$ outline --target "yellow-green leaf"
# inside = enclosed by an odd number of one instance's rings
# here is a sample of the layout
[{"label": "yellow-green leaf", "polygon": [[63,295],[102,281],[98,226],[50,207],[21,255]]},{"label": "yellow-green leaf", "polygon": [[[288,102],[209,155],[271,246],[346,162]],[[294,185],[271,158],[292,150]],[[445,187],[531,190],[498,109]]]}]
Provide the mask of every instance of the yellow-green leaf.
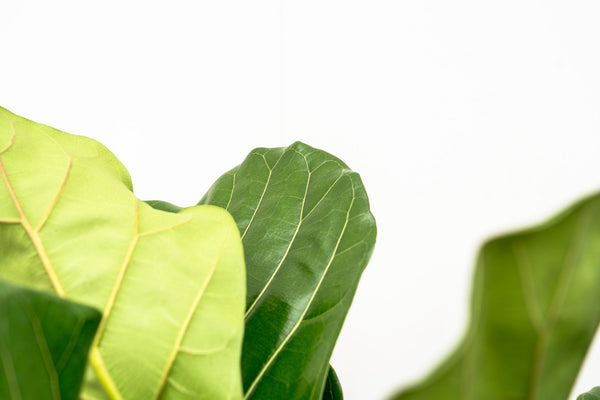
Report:
[{"label": "yellow-green leaf", "polygon": [[239,363],[243,331],[245,276],[242,246],[237,228],[231,216],[220,208],[209,206],[190,207],[176,214],[156,210],[134,196],[129,175],[124,167],[104,146],[88,138],[71,135],[17,116],[0,107],[0,277],[44,290],[52,290],[59,295],[103,310],[103,315],[93,347],[90,359],[105,389],[112,398],[137,399],[225,399],[242,397]]}]

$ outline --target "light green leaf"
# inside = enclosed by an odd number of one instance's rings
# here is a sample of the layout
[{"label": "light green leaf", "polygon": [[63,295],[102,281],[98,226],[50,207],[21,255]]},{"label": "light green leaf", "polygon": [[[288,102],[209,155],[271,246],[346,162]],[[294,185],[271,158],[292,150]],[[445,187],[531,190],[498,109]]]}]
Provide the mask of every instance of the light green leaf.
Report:
[{"label": "light green leaf", "polygon": [[89,359],[111,398],[140,399],[225,399],[242,397],[239,363],[242,338],[245,284],[243,254],[239,233],[230,215],[218,207],[204,206],[187,208],[176,214],[156,210],[134,197],[128,173],[119,161],[103,146],[91,139],[67,134],[17,116],[0,108],[0,277],[41,289],[54,291],[59,295],[103,310],[104,315]]},{"label": "light green leaf", "polygon": [[62,299],[50,294],[32,290],[0,281],[0,399],[23,400],[31,399],[42,400],[63,400],[76,399],[80,388],[90,346],[101,318],[101,313],[93,308]]},{"label": "light green leaf", "polygon": [[329,370],[322,399],[325,400],[343,400],[343,393],[341,385],[337,375],[332,367],[330,367]]},{"label": "light green leaf", "polygon": [[471,320],[466,336],[455,352],[423,382],[394,397],[401,400],[436,399],[444,400],[499,399],[563,400],[567,398],[598,325],[600,318],[600,293],[597,288],[600,277],[600,194],[580,202],[546,223],[530,229],[500,237],[486,243],[480,252],[475,273],[471,310]]},{"label": "light green leaf", "polygon": [[595,387],[588,392],[582,394],[577,397],[577,400],[600,400],[600,387]]},{"label": "light green leaf", "polygon": [[376,227],[360,177],[337,158],[327,153],[298,142],[289,147],[272,149],[258,148],[251,152],[243,163],[218,179],[199,204],[215,204],[231,212],[242,235],[247,264],[247,296],[246,327],[242,357],[242,369],[246,398],[321,399],[329,369],[329,359],[362,273],[370,257],[375,243]]}]

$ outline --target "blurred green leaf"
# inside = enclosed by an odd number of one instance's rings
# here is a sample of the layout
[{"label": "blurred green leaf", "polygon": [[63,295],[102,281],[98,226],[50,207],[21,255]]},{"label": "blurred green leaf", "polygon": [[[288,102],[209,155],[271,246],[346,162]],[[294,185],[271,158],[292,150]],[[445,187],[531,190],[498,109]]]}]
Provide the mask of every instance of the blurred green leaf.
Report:
[{"label": "blurred green leaf", "polygon": [[77,398],[87,360],[88,351],[101,318],[101,313],[93,308],[62,299],[53,295],[25,288],[0,281],[0,398],[17,400],[37,399],[68,400]]},{"label": "blurred green leaf", "polygon": [[452,355],[421,383],[398,394],[395,398],[401,400],[437,399],[441,400],[498,399],[565,400],[569,394],[600,320],[600,293],[597,289],[600,277],[600,195],[595,195],[580,202],[544,224],[489,241],[482,248],[477,261],[471,307],[471,321],[465,338]]}]

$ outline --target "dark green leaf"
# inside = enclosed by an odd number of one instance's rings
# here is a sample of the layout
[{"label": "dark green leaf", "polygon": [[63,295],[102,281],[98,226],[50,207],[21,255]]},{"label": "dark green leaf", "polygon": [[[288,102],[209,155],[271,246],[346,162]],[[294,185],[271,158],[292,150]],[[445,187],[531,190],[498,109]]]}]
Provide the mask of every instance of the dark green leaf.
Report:
[{"label": "dark green leaf", "polygon": [[600,387],[595,387],[588,392],[582,394],[577,397],[577,400],[600,400]]},{"label": "dark green leaf", "polygon": [[600,194],[580,202],[558,216],[540,226],[494,239],[485,244],[480,253],[475,274],[471,310],[471,322],[465,338],[455,352],[422,383],[396,396],[401,400],[436,399],[444,400],[499,399],[565,400],[568,396],[600,320],[600,293],[597,289],[600,278]]},{"label": "dark green leaf", "polygon": [[334,369],[330,366],[323,394],[323,400],[343,400],[343,393],[341,385],[337,375]]},{"label": "dark green leaf", "polygon": [[173,213],[177,213],[181,211],[183,208],[170,203],[165,201],[156,200],[152,200],[150,201],[146,201],[149,205],[156,209]]},{"label": "dark green leaf", "polygon": [[321,399],[324,388],[331,354],[360,278],[374,247],[376,233],[375,220],[370,212],[367,196],[359,176],[336,157],[298,142],[287,148],[259,148],[251,152],[243,163],[218,179],[199,204],[214,204],[227,209],[233,216],[242,235],[247,267],[247,299],[246,326],[242,359],[243,381],[247,398]]},{"label": "dark green leaf", "polygon": [[59,298],[53,295],[20,287],[0,281],[0,399],[32,399],[41,400],[50,399],[63,400],[76,399],[80,388],[90,346],[101,318],[101,313],[93,308]]}]

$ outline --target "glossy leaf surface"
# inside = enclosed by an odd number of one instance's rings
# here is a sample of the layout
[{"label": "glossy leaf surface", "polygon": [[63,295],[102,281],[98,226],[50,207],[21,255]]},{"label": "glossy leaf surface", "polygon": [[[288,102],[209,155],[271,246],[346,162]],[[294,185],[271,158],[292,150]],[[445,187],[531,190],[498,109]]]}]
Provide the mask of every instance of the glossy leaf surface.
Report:
[{"label": "glossy leaf surface", "polygon": [[406,400],[429,399],[455,400],[484,399],[499,399],[565,400],[568,396],[600,320],[600,293],[597,289],[600,279],[600,196],[596,195],[580,202],[551,220],[539,226],[489,241],[481,249],[476,268],[471,308],[471,321],[465,338],[456,351],[423,382],[397,395],[396,399]]},{"label": "glossy leaf surface", "polygon": [[93,308],[62,299],[54,295],[17,286],[0,281],[0,399],[72,400],[77,398],[87,360],[88,351],[101,318],[101,313]]},{"label": "glossy leaf surface", "polygon": [[375,241],[376,227],[360,177],[334,156],[298,142],[287,148],[258,148],[251,152],[242,164],[220,177],[200,202],[225,207],[233,216],[242,235],[247,267],[247,296],[246,327],[242,357],[242,369],[246,398],[321,399],[329,369],[329,359],[362,273],[371,255]]},{"label": "glossy leaf surface", "polygon": [[585,393],[577,397],[577,400],[600,400],[600,387],[596,387]]},{"label": "glossy leaf surface", "polygon": [[114,398],[137,399],[238,398],[242,396],[241,376],[239,362],[242,339],[245,287],[243,253],[238,230],[230,215],[217,207],[203,206],[187,208],[176,214],[156,210],[134,197],[128,173],[119,161],[103,146],[91,139],[67,134],[0,109],[0,277],[45,290],[103,310],[103,317],[91,355],[91,361],[105,389]]},{"label": "glossy leaf surface", "polygon": [[327,378],[323,395],[323,400],[343,400],[343,393],[342,389],[341,384],[337,375],[332,367],[330,367]]}]

